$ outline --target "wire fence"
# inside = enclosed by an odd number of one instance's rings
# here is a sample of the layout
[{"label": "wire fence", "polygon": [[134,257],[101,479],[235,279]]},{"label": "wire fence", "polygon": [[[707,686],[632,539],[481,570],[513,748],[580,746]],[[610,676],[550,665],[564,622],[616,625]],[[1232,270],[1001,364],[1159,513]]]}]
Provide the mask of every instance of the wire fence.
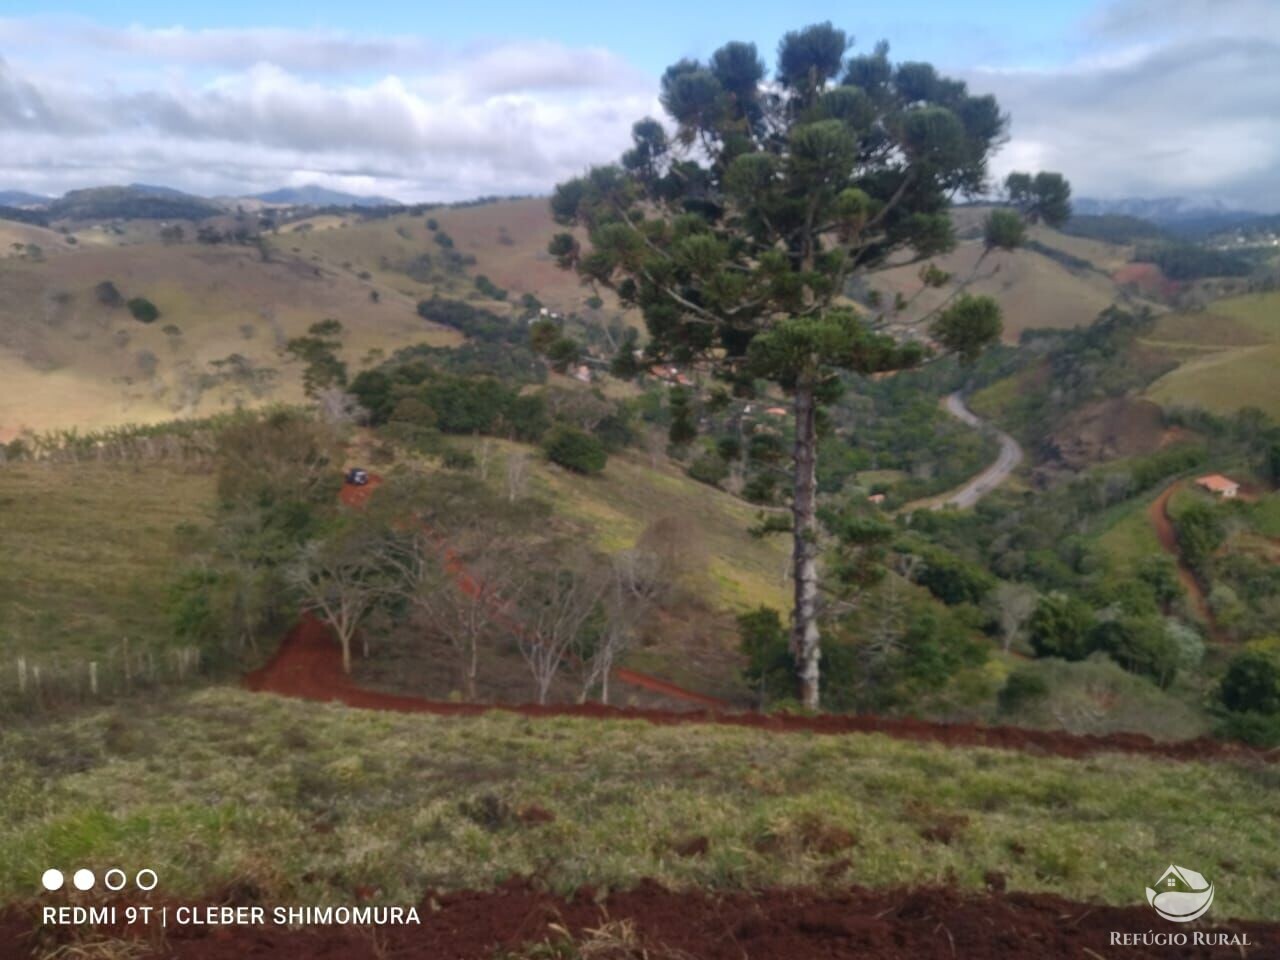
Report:
[{"label": "wire fence", "polygon": [[21,655],[0,661],[0,712],[33,713],[97,703],[104,703],[141,692],[196,683],[205,675],[207,666],[201,650],[195,646],[137,646],[123,639],[118,646],[95,657],[39,657]]}]

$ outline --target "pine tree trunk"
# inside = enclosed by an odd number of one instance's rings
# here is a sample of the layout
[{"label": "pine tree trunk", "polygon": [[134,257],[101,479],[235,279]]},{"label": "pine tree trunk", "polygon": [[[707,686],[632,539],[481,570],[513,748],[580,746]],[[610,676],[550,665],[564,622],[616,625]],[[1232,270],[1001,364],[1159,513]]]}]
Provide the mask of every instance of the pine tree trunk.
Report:
[{"label": "pine tree trunk", "polygon": [[791,651],[798,667],[802,702],[807,709],[819,709],[819,677],[820,639],[817,620],[818,579],[816,512],[816,416],[814,383],[802,377],[796,384],[794,404],[795,422],[793,514],[793,564],[794,606],[791,643]]}]

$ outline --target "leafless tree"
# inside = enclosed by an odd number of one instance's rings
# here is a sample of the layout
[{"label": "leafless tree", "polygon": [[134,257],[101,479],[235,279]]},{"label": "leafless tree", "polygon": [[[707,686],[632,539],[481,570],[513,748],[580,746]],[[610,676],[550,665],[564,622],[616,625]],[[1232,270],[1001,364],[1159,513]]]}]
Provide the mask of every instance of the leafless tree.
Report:
[{"label": "leafless tree", "polygon": [[315,396],[316,407],[321,421],[334,426],[341,426],[364,422],[368,415],[353,395],[338,387],[327,387],[318,391]]},{"label": "leafless tree", "polygon": [[603,596],[606,624],[591,649],[583,652],[583,681],[579,698],[579,703],[585,703],[592,689],[599,684],[601,703],[608,704],[610,677],[615,663],[634,642],[639,628],[668,586],[660,576],[660,565],[657,557],[645,551],[634,549],[618,552],[611,559],[609,577]]},{"label": "leafless tree", "polygon": [[477,471],[481,480],[488,481],[489,466],[493,456],[494,450],[494,445],[491,439],[486,438],[477,445],[476,452]]},{"label": "leafless tree", "polygon": [[554,419],[565,421],[587,432],[592,432],[607,418],[614,412],[614,405],[597,389],[590,390],[554,387],[548,387],[543,394],[549,412]]},{"label": "leafless tree", "polygon": [[333,629],[341,645],[344,672],[351,673],[351,642],[362,620],[386,593],[385,538],[362,519],[353,518],[342,525],[326,538],[308,542],[286,572],[287,582],[298,591],[305,611],[315,614]]},{"label": "leafless tree", "polygon": [[443,639],[453,651],[466,700],[476,700],[480,653],[485,641],[501,631],[514,629],[514,622],[506,610],[512,588],[511,576],[520,570],[513,544],[500,537],[475,534],[455,543],[424,529],[397,539],[387,558],[395,573],[393,589],[417,610],[431,631]]},{"label": "leafless tree", "polygon": [[1038,596],[1034,589],[1026,585],[1002,581],[995,591],[994,598],[998,610],[1003,642],[1003,650],[1007,653],[1036,607]]},{"label": "leafless tree", "polygon": [[551,685],[578,642],[588,621],[596,612],[609,584],[608,578],[596,559],[581,552],[568,555],[553,548],[542,553],[550,562],[526,565],[530,574],[523,584],[518,607],[521,626],[516,632],[519,650],[531,670],[539,704],[547,703]]},{"label": "leafless tree", "polygon": [[506,493],[508,502],[513,503],[525,494],[528,479],[529,459],[528,454],[522,450],[511,452],[507,457],[506,472]]},{"label": "leafless tree", "polygon": [[661,431],[650,429],[645,432],[643,440],[646,451],[648,453],[651,469],[657,469],[666,455],[667,439]]}]

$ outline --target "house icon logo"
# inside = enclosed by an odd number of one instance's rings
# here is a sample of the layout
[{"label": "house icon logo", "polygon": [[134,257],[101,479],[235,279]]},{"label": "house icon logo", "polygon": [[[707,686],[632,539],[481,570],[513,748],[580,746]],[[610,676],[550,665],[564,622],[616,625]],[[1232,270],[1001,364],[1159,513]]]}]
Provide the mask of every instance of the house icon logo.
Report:
[{"label": "house icon logo", "polygon": [[1214,898],[1214,887],[1199,872],[1171,864],[1153,887],[1146,888],[1146,897],[1148,902],[1163,919],[1176,922],[1190,922],[1202,916],[1210,907]]}]

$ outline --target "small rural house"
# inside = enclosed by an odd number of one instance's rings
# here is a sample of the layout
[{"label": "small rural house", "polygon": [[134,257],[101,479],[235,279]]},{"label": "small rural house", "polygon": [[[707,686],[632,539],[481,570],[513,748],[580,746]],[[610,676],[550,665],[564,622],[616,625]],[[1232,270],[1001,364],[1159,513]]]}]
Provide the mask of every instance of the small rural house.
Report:
[{"label": "small rural house", "polygon": [[1196,485],[1222,498],[1234,498],[1238,496],[1239,490],[1239,483],[1221,474],[1211,474],[1196,479]]}]

